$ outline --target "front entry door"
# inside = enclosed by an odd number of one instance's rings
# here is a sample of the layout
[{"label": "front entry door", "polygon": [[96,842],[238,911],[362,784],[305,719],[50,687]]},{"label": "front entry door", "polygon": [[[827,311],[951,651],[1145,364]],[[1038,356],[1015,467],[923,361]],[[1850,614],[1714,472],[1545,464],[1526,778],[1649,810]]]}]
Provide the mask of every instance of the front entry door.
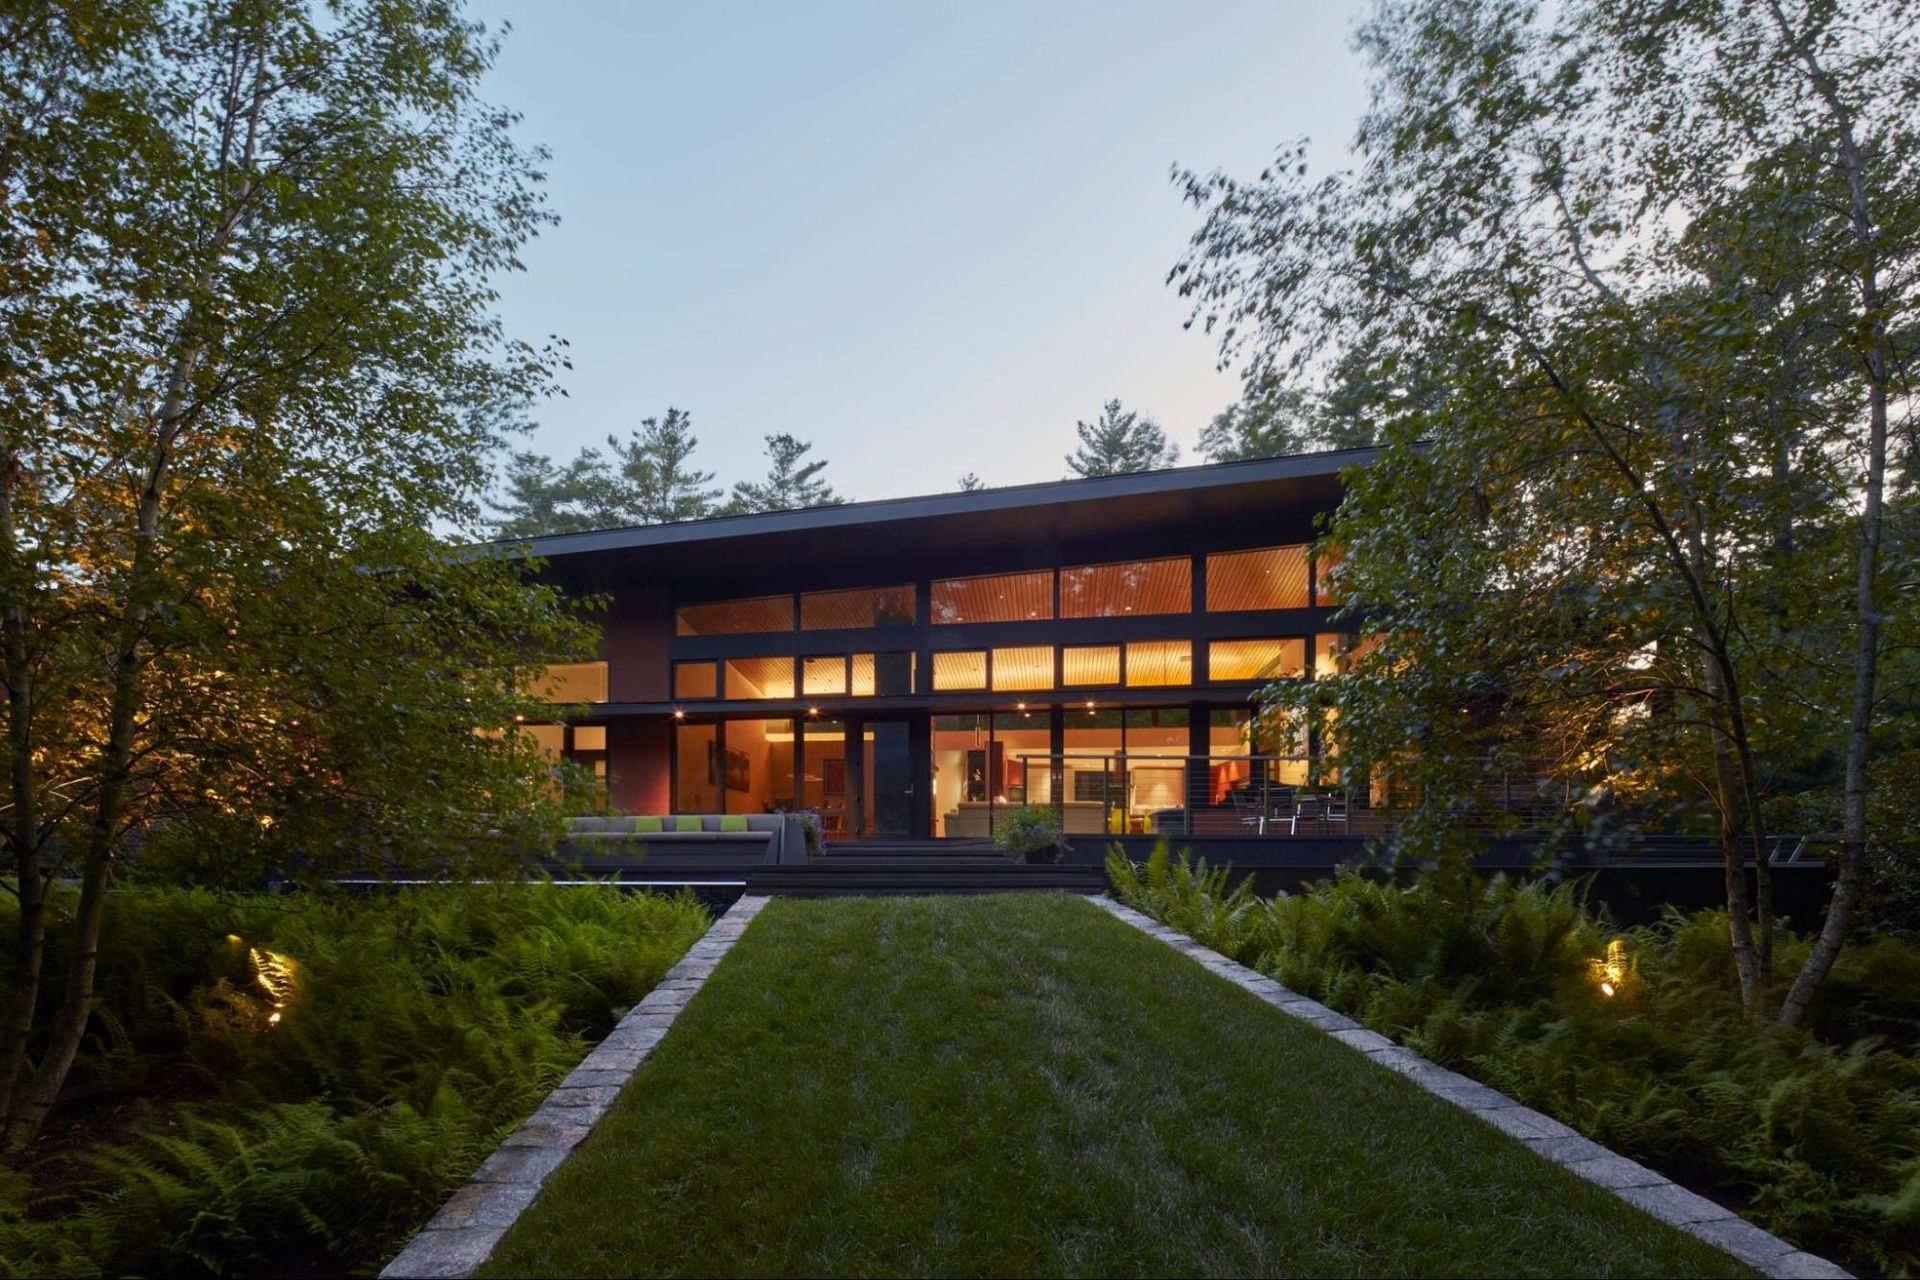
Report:
[{"label": "front entry door", "polygon": [[858,797],[849,796],[848,809],[857,816],[854,837],[881,840],[905,840],[914,836],[913,819],[918,792],[918,778],[912,767],[912,723],[906,718],[870,718],[850,727],[848,738],[849,791],[858,789]]}]

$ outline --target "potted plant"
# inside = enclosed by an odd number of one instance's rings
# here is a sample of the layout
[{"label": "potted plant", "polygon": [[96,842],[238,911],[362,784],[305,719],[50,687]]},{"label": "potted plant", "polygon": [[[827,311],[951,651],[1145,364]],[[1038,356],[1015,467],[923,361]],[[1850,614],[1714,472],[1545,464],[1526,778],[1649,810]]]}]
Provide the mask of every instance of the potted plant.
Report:
[{"label": "potted plant", "polygon": [[1068,847],[1056,812],[1048,806],[1025,805],[1014,809],[998,821],[994,838],[998,846],[1012,858],[1029,863],[1052,863],[1061,861]]}]

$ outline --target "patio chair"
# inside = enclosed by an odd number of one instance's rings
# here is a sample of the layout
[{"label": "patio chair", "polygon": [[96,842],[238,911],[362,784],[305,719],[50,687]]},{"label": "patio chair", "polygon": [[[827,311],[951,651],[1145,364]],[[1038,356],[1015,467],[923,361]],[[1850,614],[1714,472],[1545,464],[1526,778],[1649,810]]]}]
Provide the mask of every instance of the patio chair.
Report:
[{"label": "patio chair", "polygon": [[1292,785],[1271,787],[1268,799],[1268,823],[1276,827],[1285,822],[1291,835],[1297,829],[1298,805],[1297,792]]},{"label": "patio chair", "polygon": [[1298,797],[1292,817],[1291,831],[1296,834],[1299,823],[1303,820],[1318,822],[1325,819],[1327,799],[1318,795],[1304,795]]},{"label": "patio chair", "polygon": [[1327,795],[1324,803],[1322,821],[1328,825],[1338,825],[1344,829],[1349,828],[1350,798],[1346,792]]},{"label": "patio chair", "polygon": [[1242,786],[1230,788],[1227,793],[1241,825],[1255,828],[1259,834],[1265,834],[1269,815],[1263,811],[1251,793],[1251,787]]}]

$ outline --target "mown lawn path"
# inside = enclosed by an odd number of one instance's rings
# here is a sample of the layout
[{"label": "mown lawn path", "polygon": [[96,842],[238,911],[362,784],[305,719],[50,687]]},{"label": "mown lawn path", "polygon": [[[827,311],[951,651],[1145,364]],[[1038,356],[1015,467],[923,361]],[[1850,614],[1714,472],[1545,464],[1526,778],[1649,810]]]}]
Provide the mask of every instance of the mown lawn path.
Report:
[{"label": "mown lawn path", "polygon": [[760,915],[604,1120],[552,1177],[482,1275],[1578,1275],[1717,1276],[1749,1274],[1721,1253],[1659,1224],[1082,901],[1062,895],[775,901]]}]

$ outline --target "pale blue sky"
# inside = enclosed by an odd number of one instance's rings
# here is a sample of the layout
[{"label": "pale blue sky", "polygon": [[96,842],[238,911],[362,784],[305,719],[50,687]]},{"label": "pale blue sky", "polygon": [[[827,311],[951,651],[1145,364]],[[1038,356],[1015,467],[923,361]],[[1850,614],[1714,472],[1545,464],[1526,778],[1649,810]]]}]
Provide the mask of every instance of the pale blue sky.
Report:
[{"label": "pale blue sky", "polygon": [[1170,164],[1254,174],[1281,142],[1311,136],[1320,166],[1339,162],[1364,101],[1361,67],[1348,42],[1358,4],[1297,2],[756,4],[479,0],[479,15],[513,23],[489,96],[524,113],[523,137],[551,146],[549,197],[563,220],[525,254],[528,271],[505,282],[502,311],[516,335],[571,340],[570,398],[543,405],[532,447],[560,457],[675,404],[693,413],[701,464],[727,482],[761,470],[761,436],[782,429],[812,440],[840,492],[861,499],[943,491],[969,470],[993,485],[1059,477],[1074,427],[1112,396],[1159,419],[1190,457],[1201,426],[1238,394],[1208,338],[1180,327],[1187,309],[1164,279],[1198,220],[1167,179]]}]

